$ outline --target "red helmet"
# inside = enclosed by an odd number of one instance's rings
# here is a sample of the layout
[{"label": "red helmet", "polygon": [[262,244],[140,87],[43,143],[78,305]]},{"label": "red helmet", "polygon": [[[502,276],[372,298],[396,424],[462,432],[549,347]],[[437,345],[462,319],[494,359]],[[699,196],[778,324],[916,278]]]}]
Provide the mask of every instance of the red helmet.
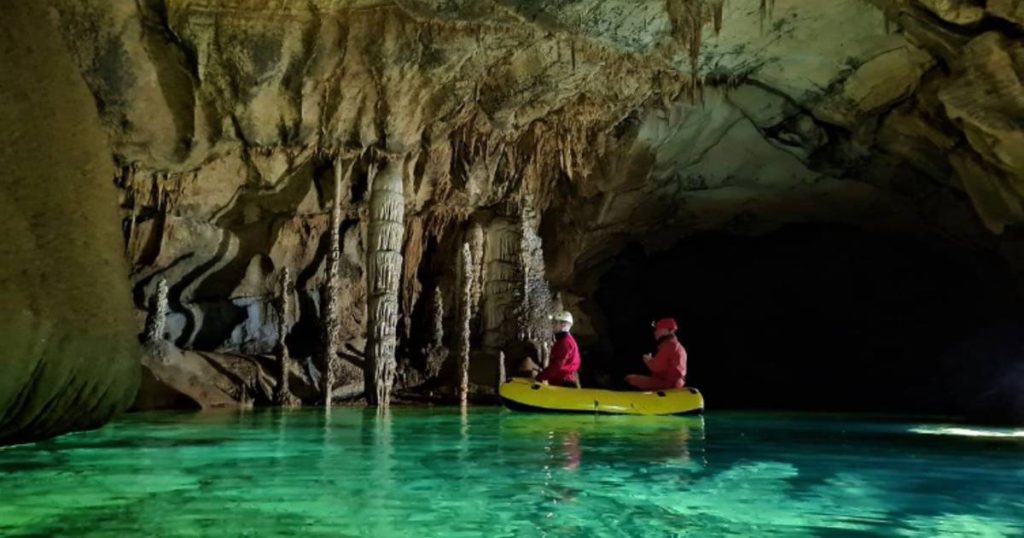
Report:
[{"label": "red helmet", "polygon": [[654,328],[659,331],[659,329],[674,332],[678,330],[677,324],[675,320],[671,318],[663,318],[658,321],[654,324]]}]

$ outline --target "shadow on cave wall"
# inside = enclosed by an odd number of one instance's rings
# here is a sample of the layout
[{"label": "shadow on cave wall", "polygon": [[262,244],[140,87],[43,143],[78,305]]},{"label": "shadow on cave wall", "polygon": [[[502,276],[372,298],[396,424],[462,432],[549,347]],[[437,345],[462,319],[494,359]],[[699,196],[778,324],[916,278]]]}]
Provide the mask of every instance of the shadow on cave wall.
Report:
[{"label": "shadow on cave wall", "polygon": [[[315,164],[311,162],[301,167],[286,180],[283,188],[271,190],[244,188],[230,209],[218,217],[214,224],[233,233],[223,237],[226,243],[232,235],[238,242],[237,254],[212,273],[204,271],[192,279],[186,279],[176,286],[185,288],[197,278],[203,278],[193,293],[193,299],[198,307],[203,310],[204,321],[198,331],[185,331],[181,339],[192,338],[191,344],[198,349],[214,349],[227,339],[232,329],[245,319],[245,310],[229,302],[231,293],[244,279],[247,268],[254,257],[261,256],[275,243],[282,224],[289,216],[295,214],[299,205],[309,189],[309,180],[314,174]],[[272,262],[264,257],[261,261],[263,272],[268,273],[274,270]],[[224,257],[223,247],[211,263],[221,263]],[[190,325],[194,325],[195,320],[190,320]]]},{"label": "shadow on cave wall", "polygon": [[604,276],[594,302],[606,324],[604,347],[611,353],[597,353],[590,366],[617,383],[626,373],[643,371],[640,355],[653,349],[649,321],[659,316],[674,316],[681,323],[680,335],[690,355],[688,383],[702,389],[711,408],[741,408],[993,415],[1024,415],[1024,344],[1021,299],[1006,292],[1014,288],[1009,270],[970,253],[939,250],[907,236],[870,233],[843,226],[794,225],[758,238],[708,233],[683,240],[668,250],[648,255],[637,245],[628,246]]},{"label": "shadow on cave wall", "polygon": [[[231,341],[233,331],[251,315],[239,300],[269,301],[270,297],[237,298],[231,294],[245,280],[247,271],[254,259],[259,260],[261,273],[268,275],[279,269],[266,254],[278,241],[284,227],[298,212],[299,206],[313,187],[322,207],[328,207],[333,196],[334,161],[315,157],[289,174],[278,187],[270,188],[257,185],[246,185],[229,207],[211,223],[224,231],[217,253],[173,284],[169,291],[169,301],[172,311],[182,315],[184,326],[175,343],[181,348],[216,350],[238,344]],[[320,333],[316,292],[307,289],[327,255],[329,238],[326,231],[318,237],[315,258],[295,276],[299,302],[295,329],[287,340],[293,354],[306,356],[312,353],[311,342],[320,338],[309,337]],[[364,197],[366,171],[364,167],[357,170],[341,199],[345,205]],[[145,297],[144,290],[153,278],[160,277],[157,273],[135,285],[136,304],[142,305]],[[347,218],[343,224],[342,233],[358,222]],[[267,342],[254,342],[254,346],[270,348]],[[232,241],[236,249],[231,252]]]}]

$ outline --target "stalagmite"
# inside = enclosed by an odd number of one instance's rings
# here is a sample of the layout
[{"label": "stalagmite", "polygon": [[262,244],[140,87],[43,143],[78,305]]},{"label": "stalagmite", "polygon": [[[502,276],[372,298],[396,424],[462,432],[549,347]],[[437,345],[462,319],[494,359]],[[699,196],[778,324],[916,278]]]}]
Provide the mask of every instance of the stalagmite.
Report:
[{"label": "stalagmite", "polygon": [[368,332],[366,368],[364,372],[367,401],[384,409],[388,407],[396,369],[396,333],[399,311],[399,287],[403,267],[402,248],[404,232],[404,207],[403,184],[400,162],[391,161],[373,178],[370,198],[367,254]]},{"label": "stalagmite", "polygon": [[444,315],[444,299],[441,291],[440,286],[436,286],[432,295],[431,308],[431,326],[430,341],[429,345],[432,347],[438,347],[443,344],[444,334],[444,325],[443,321]]},{"label": "stalagmite", "polygon": [[277,300],[278,322],[277,326],[278,332],[278,342],[275,350],[277,355],[279,368],[275,398],[276,404],[289,406],[298,404],[297,399],[291,394],[288,376],[290,359],[285,339],[289,329],[292,316],[292,295],[293,291],[290,270],[285,266],[280,275],[279,287]]},{"label": "stalagmite", "polygon": [[144,335],[144,341],[148,344],[153,344],[163,339],[166,322],[166,316],[168,308],[168,286],[166,280],[162,278],[157,283],[156,291],[150,302],[149,314]]},{"label": "stalagmite", "polygon": [[438,375],[448,354],[448,350],[444,346],[444,301],[442,292],[439,286],[436,286],[432,294],[430,308],[431,320],[429,340],[424,353],[425,359],[425,373],[427,378],[433,378]]},{"label": "stalagmite", "polygon": [[325,407],[329,407],[331,403],[331,396],[335,378],[335,368],[336,356],[340,346],[339,338],[340,322],[338,315],[339,306],[338,302],[340,258],[341,248],[340,244],[341,210],[340,204],[342,167],[340,162],[336,162],[332,209],[329,232],[330,236],[330,246],[326,278],[321,291],[324,322],[324,355],[321,360],[322,376],[322,385],[321,389]]},{"label": "stalagmite", "polygon": [[506,375],[505,356],[504,352],[499,352],[498,357],[498,371],[497,384],[499,388],[502,385],[506,382]]},{"label": "stalagmite", "polygon": [[470,246],[467,241],[460,250],[459,273],[457,331],[458,331],[456,344],[457,348],[459,380],[458,393],[460,403],[464,405],[468,402],[469,377],[470,335],[470,323],[472,316],[472,310],[471,306],[473,277],[474,273]]}]

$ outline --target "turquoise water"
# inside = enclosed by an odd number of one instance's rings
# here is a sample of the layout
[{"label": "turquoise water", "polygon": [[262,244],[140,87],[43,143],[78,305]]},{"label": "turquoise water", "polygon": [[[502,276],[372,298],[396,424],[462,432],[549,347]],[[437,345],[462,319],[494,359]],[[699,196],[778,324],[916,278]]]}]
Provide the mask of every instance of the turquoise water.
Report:
[{"label": "turquoise water", "polygon": [[1024,438],[1013,430],[969,429],[846,418],[757,414],[711,414],[703,418],[530,415],[476,407],[463,416],[457,409],[396,409],[385,419],[363,409],[308,410],[237,413],[132,415],[102,430],[0,451],[0,536],[485,536],[760,536],[769,535],[1024,536]]}]

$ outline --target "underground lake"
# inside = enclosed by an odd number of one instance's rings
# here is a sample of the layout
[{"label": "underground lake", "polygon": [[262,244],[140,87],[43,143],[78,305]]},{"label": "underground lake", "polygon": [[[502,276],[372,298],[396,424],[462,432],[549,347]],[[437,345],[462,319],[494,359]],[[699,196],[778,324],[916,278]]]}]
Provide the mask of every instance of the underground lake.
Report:
[{"label": "underground lake", "polygon": [[1024,430],[910,422],[892,418],[775,413],[712,412],[703,417],[643,417],[523,414],[480,406],[469,410],[396,407],[385,417],[369,409],[334,408],[327,415],[321,410],[141,414],[122,419],[101,430],[0,450],[0,534],[7,536],[707,536],[829,536],[852,535],[927,536],[1019,536],[1024,530]]}]

